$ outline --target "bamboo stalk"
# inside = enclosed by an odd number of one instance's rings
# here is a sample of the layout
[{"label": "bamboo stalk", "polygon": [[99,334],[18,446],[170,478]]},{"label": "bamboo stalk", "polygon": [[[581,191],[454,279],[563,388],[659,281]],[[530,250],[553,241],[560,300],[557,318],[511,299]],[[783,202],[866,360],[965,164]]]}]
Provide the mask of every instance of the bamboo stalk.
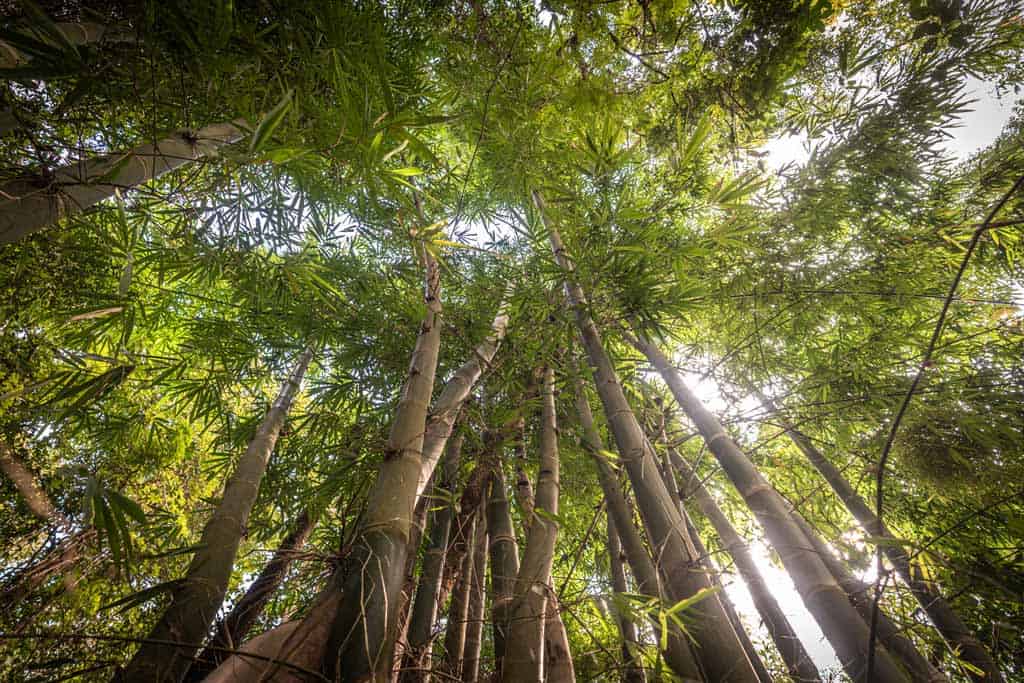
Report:
[{"label": "bamboo stalk", "polygon": [[338,577],[334,590],[346,596],[336,613],[324,651],[324,670],[329,678],[344,681],[388,681],[392,667],[394,644],[398,629],[398,595],[401,589],[417,497],[417,487],[423,468],[424,435],[440,345],[441,315],[439,268],[437,262],[424,249],[425,293],[426,312],[412,355],[410,365],[374,486],[370,492],[366,511],[344,571]]},{"label": "bamboo stalk", "polygon": [[442,463],[442,475],[435,487],[428,524],[429,539],[422,564],[419,584],[412,607],[407,636],[407,647],[400,676],[401,683],[416,683],[425,681],[430,662],[432,634],[439,607],[438,602],[454,510],[453,501],[441,500],[452,496],[457,475],[463,441],[462,434],[456,434],[448,443]]},{"label": "bamboo stalk", "polygon": [[248,518],[256,499],[264,473],[291,405],[312,357],[312,350],[307,348],[300,356],[238,463],[226,486],[220,503],[203,529],[199,545],[179,586],[172,592],[171,601],[150,632],[146,642],[141,646],[124,670],[116,673],[114,680],[138,680],[176,682],[182,680],[192,663],[195,653],[202,644],[223,602],[239,545],[245,533]]},{"label": "bamboo stalk", "polygon": [[271,559],[231,610],[214,628],[214,637],[192,665],[186,677],[190,681],[200,681],[229,656],[228,651],[241,644],[276,590],[283,581],[291,564],[315,527],[317,517],[307,509],[300,513],[288,535],[284,538]]},{"label": "bamboo stalk", "polygon": [[546,368],[544,376],[542,406],[539,473],[534,503],[534,518],[531,522],[523,557],[516,583],[516,592],[510,608],[510,622],[501,675],[504,683],[540,683],[543,679],[544,616],[558,526],[556,520],[558,512],[559,461],[554,393],[554,369]]},{"label": "bamboo stalk", "polygon": [[926,583],[914,572],[908,553],[838,469],[816,448],[811,440],[791,423],[771,401],[759,393],[762,402],[782,420],[788,436],[826,481],[867,534],[877,540],[882,551],[892,564],[901,581],[907,585],[924,612],[952,651],[983,673],[969,672],[973,680],[988,683],[997,683],[1003,679],[994,661],[986,649],[961,619],[936,586]]},{"label": "bamboo stalk", "polygon": [[[606,459],[603,443],[594,423],[590,406],[583,389],[582,381],[578,379],[576,387],[576,406],[583,433],[583,444],[595,463],[608,510],[609,524],[614,524],[616,535],[636,580],[638,593],[668,601],[670,597],[663,586],[654,563],[633,521],[633,511],[621,488],[621,484]],[[662,653],[666,661],[676,674],[688,681],[703,681],[705,677],[685,635],[674,624],[670,623],[666,650]],[[655,624],[656,634],[661,625]]]},{"label": "bamboo stalk", "polygon": [[[666,582],[667,593],[675,600],[683,600],[711,587],[709,579],[703,571],[693,571],[694,557],[683,520],[661,477],[654,457],[647,445],[641,428],[626,398],[614,367],[603,346],[600,334],[587,309],[587,301],[582,289],[573,279],[573,270],[559,233],[549,222],[545,222],[555,259],[565,274],[567,297],[576,318],[577,326],[593,372],[594,381],[621,457],[634,488],[643,521]],[[753,682],[758,679],[717,597],[710,595],[691,608],[697,625],[693,629],[704,670],[708,678],[715,681]],[[543,221],[545,208],[539,192],[533,192],[533,198]]]},{"label": "bamboo stalk", "polygon": [[181,130],[155,144],[145,143],[123,153],[114,153],[72,163],[56,169],[45,182],[23,179],[9,181],[0,186],[0,245],[16,242],[63,219],[81,212],[122,190],[131,190],[190,162],[214,156],[220,149],[242,139],[245,134],[241,122],[209,124],[197,131]]}]

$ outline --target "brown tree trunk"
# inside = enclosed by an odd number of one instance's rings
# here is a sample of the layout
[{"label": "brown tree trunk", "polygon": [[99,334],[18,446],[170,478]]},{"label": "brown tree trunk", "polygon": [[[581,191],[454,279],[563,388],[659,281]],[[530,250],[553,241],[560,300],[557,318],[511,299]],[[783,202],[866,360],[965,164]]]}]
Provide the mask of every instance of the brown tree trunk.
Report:
[{"label": "brown tree trunk", "polygon": [[849,511],[868,535],[881,540],[881,549],[892,564],[901,580],[907,585],[925,613],[952,651],[958,652],[958,657],[979,671],[967,670],[971,678],[978,683],[1000,683],[1002,676],[992,657],[934,585],[921,580],[913,570],[910,559],[903,545],[896,540],[890,531],[841,473],[814,445],[808,437],[793,426],[769,399],[760,394],[761,401],[780,417],[792,441],[827,482]]},{"label": "brown tree trunk", "polygon": [[[327,645],[328,633],[334,627],[324,628],[322,622],[326,618],[329,624],[335,617],[325,617],[324,605],[330,605],[330,610],[337,611],[339,607],[351,610],[345,618],[351,619],[359,618],[360,609],[356,608],[356,615],[351,612],[352,606],[341,599],[345,589],[343,582],[348,574],[342,571],[336,573],[332,579],[331,584],[316,600],[303,624],[297,627],[293,627],[288,636],[271,637],[262,639],[256,647],[265,648],[281,648],[280,641],[284,640],[288,641],[288,650],[295,652],[296,660],[288,660],[290,664],[298,664],[308,666],[307,658],[314,652],[317,657],[325,660],[323,664],[325,669],[337,665],[336,661],[326,662],[336,645]],[[469,523],[464,513],[474,510],[480,499],[480,486],[486,483],[484,479],[488,474],[488,468],[481,468],[475,483],[472,474],[460,502],[461,512],[452,527],[450,538],[460,538],[464,530],[463,525]],[[426,359],[423,352],[425,346],[429,349],[429,339],[436,331],[434,323],[439,322],[439,316],[433,314],[432,309],[425,322],[413,353],[413,363],[410,369],[410,376],[415,377],[419,375],[418,363],[422,364]],[[462,399],[457,398],[462,394],[446,387],[434,403],[433,412],[439,415],[455,414]],[[424,434],[423,448],[439,448],[443,450],[450,432],[436,427],[445,423],[448,418],[438,418],[434,423],[436,428],[426,431],[426,419],[422,433]],[[245,672],[239,680],[247,680],[246,676],[270,675],[267,671],[275,671],[282,676],[290,675],[288,671],[295,671],[286,666],[275,664],[258,664],[250,659],[241,667]],[[402,475],[411,468],[408,459],[415,457],[415,453],[405,451],[402,456],[407,461],[400,471],[391,462],[389,466],[389,482],[385,490],[393,490],[397,485],[403,492],[411,479]],[[436,265],[431,261],[427,261],[428,292],[432,292],[428,308],[434,306],[431,302],[439,296],[439,289],[436,282]],[[492,357],[492,342],[489,340],[481,343],[475,350],[474,355],[483,357],[482,363]],[[386,666],[383,659],[379,659],[380,671],[374,673],[378,680],[383,681],[390,677],[393,658],[389,658]],[[394,649],[393,643],[399,627],[396,607],[388,623],[394,625],[390,630],[391,644],[387,647],[392,653]],[[492,341],[500,331],[503,335],[505,315],[499,312],[493,326]],[[463,383],[467,374],[460,371],[472,365],[468,362],[451,378],[456,384]],[[444,604],[450,585],[443,581],[437,604]],[[393,519],[396,525],[408,528],[411,531],[415,525],[414,520],[406,518],[407,524],[402,524],[400,519]],[[415,411],[416,406],[403,399],[396,414],[396,422],[403,406]],[[238,663],[230,660],[217,670],[229,670],[228,663],[234,666]],[[403,559],[400,565],[404,570],[404,559],[409,551],[407,546],[402,552]],[[412,498],[418,485],[418,477],[415,478],[413,491]],[[253,651],[259,654],[271,656],[263,650]],[[386,547],[390,547],[387,541],[378,539]],[[464,547],[457,545],[456,550],[464,551]],[[378,491],[378,495],[383,496],[388,494]],[[378,651],[377,655],[383,658],[383,653]],[[392,434],[397,425],[392,424]],[[408,385],[404,393],[409,394]],[[429,394],[422,400],[429,400]],[[375,484],[375,491],[381,487]],[[295,645],[296,640],[300,642],[300,646]],[[395,502],[401,498],[392,498]],[[449,543],[449,554],[452,549]],[[417,391],[422,391],[421,385]],[[378,507],[378,513],[383,514]],[[445,574],[449,573],[446,567]]]},{"label": "brown tree trunk", "polygon": [[515,446],[516,500],[520,510],[524,526],[524,534],[528,532],[533,516],[534,494],[532,484],[525,469],[526,457],[525,453],[526,443],[525,420],[521,418],[517,425],[517,436]]},{"label": "brown tree trunk", "polygon": [[490,482],[490,491],[487,506],[487,522],[490,534],[489,545],[491,572],[491,595],[493,631],[494,666],[495,672],[502,672],[508,629],[509,609],[515,594],[515,582],[519,572],[518,549],[506,491],[506,484],[501,466],[495,468],[494,475]]},{"label": "brown tree trunk", "polygon": [[[671,498],[660,475],[655,458],[647,446],[643,431],[631,409],[596,326],[589,313],[583,290],[572,280],[572,267],[558,232],[548,223],[549,236],[555,259],[565,273],[567,296],[576,318],[578,328],[593,371],[594,381],[618,447],[619,453],[631,480],[652,548],[665,577],[666,592],[677,602],[711,588],[709,577],[703,571],[693,571],[695,559],[685,526],[676,503]],[[691,608],[695,625],[692,630],[706,675],[710,680],[749,683],[758,679],[716,595],[710,595]],[[535,191],[534,200],[543,220],[543,200]]]},{"label": "brown tree trunk", "polygon": [[[404,572],[403,588],[399,596],[399,606],[397,610],[397,621],[398,629],[395,640],[390,681],[397,681],[406,652],[408,628],[411,615],[411,606],[416,584],[415,568],[419,557],[419,550],[427,520],[428,510],[433,506],[429,496],[422,496],[418,499],[414,512]],[[432,486],[433,475],[430,480]]]},{"label": "brown tree trunk", "polygon": [[[597,467],[599,481],[606,500],[610,526],[613,522],[617,536],[637,583],[637,592],[642,595],[661,598],[665,602],[670,601],[670,596],[665,591],[653,561],[633,521],[633,511],[624,495],[619,481],[605,457],[603,443],[595,426],[589,403],[584,392],[582,381],[576,381],[576,406],[583,432],[583,445],[594,461]],[[688,637],[670,621],[669,628],[668,648],[662,653],[668,664],[678,676],[688,681],[704,681],[705,677],[697,659],[691,649]],[[654,623],[655,632],[659,634],[660,624]]]},{"label": "brown tree trunk", "polygon": [[214,627],[214,637],[190,668],[186,680],[200,681],[227,658],[230,650],[237,648],[243,641],[274,593],[283,581],[292,562],[305,544],[316,523],[316,516],[307,509],[301,512],[289,534],[285,537],[271,559],[224,619]]},{"label": "brown tree trunk", "polygon": [[[805,604],[836,651],[848,675],[855,681],[863,681],[866,674],[868,645],[868,629],[820,558],[808,548],[808,541],[788,513],[788,506],[723,429],[720,423],[686,387],[680,375],[660,350],[642,338],[630,338],[637,349],[644,353],[669,387],[680,406],[694,423],[726,474],[757,517],[791,577]],[[875,683],[901,682],[907,679],[885,650],[879,650],[875,658]]]},{"label": "brown tree trunk", "polygon": [[544,377],[540,439],[540,460],[533,518],[530,524],[523,560],[517,577],[515,594],[510,611],[511,616],[501,675],[504,683],[540,683],[543,679],[544,617],[557,532],[559,469],[558,443],[554,391],[554,369],[546,368]]},{"label": "brown tree trunk", "polygon": [[666,419],[664,412],[659,412],[655,425],[651,430],[651,441],[658,441],[665,447],[660,462],[661,472],[671,496],[678,502],[680,514],[686,523],[688,532],[700,563],[711,578],[713,584],[718,590],[718,596],[724,610],[758,678],[761,683],[772,683],[772,678],[752,642],[721,581],[720,573],[713,563],[704,544],[684,507],[683,500],[671,461],[670,450],[667,446]]},{"label": "brown tree trunk", "polygon": [[[452,593],[447,615],[447,622],[444,643],[444,655],[441,667],[447,678],[460,679],[463,667],[469,613],[470,595],[474,581],[473,573],[474,565],[474,553],[470,551],[465,553],[462,559],[457,583]],[[482,523],[478,514],[474,514],[470,526],[468,538],[475,539],[477,526]]]},{"label": "brown tree trunk", "polygon": [[16,573],[3,587],[0,593],[0,609],[7,609],[29,598],[47,582],[56,576],[68,576],[84,557],[86,549],[98,538],[95,528],[90,527],[78,531],[67,538],[58,542],[52,550],[48,551],[42,559]]},{"label": "brown tree trunk", "polygon": [[173,590],[170,603],[148,635],[148,641],[141,646],[124,670],[115,673],[115,681],[181,681],[192,663],[196,651],[202,644],[223,602],[239,545],[245,533],[249,515],[255,502],[265,470],[293,400],[312,357],[312,349],[306,349],[301,355],[226,484],[221,501],[204,528],[199,545],[180,585]]},{"label": "brown tree trunk", "polygon": [[750,554],[748,547],[685,460],[674,449],[669,448],[668,453],[673,465],[685,480],[694,482],[684,496],[695,500],[701,512],[714,528],[726,550],[732,558],[741,577],[750,592],[761,619],[773,640],[793,680],[799,682],[816,682],[821,680],[820,674],[773,595]]},{"label": "brown tree trunk", "polygon": [[49,524],[67,524],[67,521],[54,505],[49,496],[37,483],[33,474],[18,455],[2,441],[0,441],[0,469],[11,480],[29,511],[42,522]]},{"label": "brown tree trunk", "polygon": [[[82,559],[83,551],[96,537],[95,529],[88,528],[77,531],[54,545],[41,559],[17,572],[5,583],[0,591],[0,609],[6,609],[26,599],[50,579],[55,576],[65,574]],[[32,472],[20,457],[5,443],[0,440],[0,469],[11,480],[29,511],[42,522],[69,530],[72,524],[56,507],[47,493],[37,482]]]},{"label": "brown tree trunk", "polygon": [[462,434],[458,434],[448,442],[442,465],[442,476],[434,488],[429,519],[429,540],[423,559],[419,584],[412,607],[407,634],[407,647],[403,661],[400,679],[403,683],[418,683],[426,680],[425,672],[429,669],[433,631],[438,611],[438,601],[454,511],[452,497],[457,477],[463,439]]},{"label": "brown tree trunk", "polygon": [[478,681],[486,602],[485,597],[488,550],[488,530],[484,510],[480,509],[474,538],[472,583],[469,600],[468,619],[463,657],[462,680],[467,683],[474,683]]},{"label": "brown tree trunk", "polygon": [[135,188],[187,163],[214,155],[221,148],[239,140],[244,136],[243,128],[235,123],[220,123],[209,125],[197,131],[180,131],[154,145],[145,144],[123,153],[116,153],[69,164],[54,171],[51,180],[44,182],[21,179],[9,181],[0,186],[0,246],[18,241],[62,219],[80,212],[114,195],[115,191]]}]

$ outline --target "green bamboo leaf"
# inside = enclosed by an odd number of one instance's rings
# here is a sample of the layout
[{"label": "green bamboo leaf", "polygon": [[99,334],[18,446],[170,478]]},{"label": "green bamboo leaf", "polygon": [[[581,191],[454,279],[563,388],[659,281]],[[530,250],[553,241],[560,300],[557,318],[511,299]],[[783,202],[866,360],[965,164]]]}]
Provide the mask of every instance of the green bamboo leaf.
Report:
[{"label": "green bamboo leaf", "polygon": [[670,615],[675,615],[685,610],[719,591],[721,587],[715,586],[716,587],[702,588],[693,595],[683,599],[671,606],[666,612]]},{"label": "green bamboo leaf", "polygon": [[275,131],[281,124],[292,105],[293,101],[294,90],[290,88],[281,99],[263,118],[257,126],[250,143],[250,152],[258,152],[264,149]]},{"label": "green bamboo leaf", "polygon": [[105,535],[110,549],[115,567],[123,567],[124,552],[118,527],[107,502],[103,496],[98,494],[94,496],[95,526],[100,533]]},{"label": "green bamboo leaf", "polygon": [[98,609],[101,612],[120,607],[119,613],[125,612],[152,600],[166,593],[173,592],[184,582],[181,578],[164,582],[156,585],[130,594],[124,597],[102,606]]},{"label": "green bamboo leaf", "polygon": [[424,173],[424,171],[418,168],[412,167],[402,167],[404,168],[392,169],[388,171],[395,175],[403,177],[411,177],[420,175]]},{"label": "green bamboo leaf", "polygon": [[146,520],[146,514],[138,503],[115,490],[111,489],[106,489],[105,494],[111,505],[122,511],[140,524],[145,524]]},{"label": "green bamboo leaf", "polygon": [[682,166],[688,165],[696,156],[710,135],[711,129],[711,113],[708,109],[700,118],[692,134],[682,152],[679,159],[679,165]]}]

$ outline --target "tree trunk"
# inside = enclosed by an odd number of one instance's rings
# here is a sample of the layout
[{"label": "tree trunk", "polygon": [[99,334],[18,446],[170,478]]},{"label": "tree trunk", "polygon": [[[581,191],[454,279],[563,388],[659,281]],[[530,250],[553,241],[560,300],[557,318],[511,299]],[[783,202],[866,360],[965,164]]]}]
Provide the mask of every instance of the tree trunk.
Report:
[{"label": "tree trunk", "polygon": [[435,377],[440,343],[441,315],[439,268],[435,260],[424,249],[426,315],[421,327],[375,483],[369,495],[367,510],[346,565],[347,571],[342,572],[340,591],[345,597],[334,619],[324,653],[324,670],[330,679],[348,682],[387,681],[392,666],[399,594],[401,590],[417,495],[417,487],[423,468],[423,449],[428,410]]},{"label": "tree trunk", "polygon": [[493,469],[493,464],[485,461],[479,463],[470,473],[466,480],[457,508],[458,512],[452,522],[438,606],[444,605],[458,577],[462,560],[471,546],[473,527],[477,508],[482,504]]},{"label": "tree trunk", "polygon": [[515,446],[516,501],[520,509],[524,526],[523,533],[528,533],[533,516],[534,494],[532,484],[525,469],[526,457],[525,453],[526,443],[525,420],[521,418],[517,426],[517,438]]},{"label": "tree trunk", "polygon": [[10,580],[5,583],[0,594],[0,609],[6,610],[31,596],[53,577],[66,575],[82,560],[86,549],[97,537],[96,528],[90,527],[78,531],[67,538],[58,542],[42,559],[16,573]]},{"label": "tree trunk", "polygon": [[546,367],[543,384],[540,448],[540,462],[537,487],[534,502],[534,517],[530,525],[522,563],[517,577],[515,597],[510,607],[511,616],[501,675],[504,683],[540,683],[543,679],[544,616],[558,526],[555,521],[558,511],[559,464],[554,389],[554,370]]},{"label": "tree trunk", "polygon": [[462,435],[458,434],[448,442],[442,464],[442,476],[435,487],[428,524],[429,538],[422,564],[419,584],[412,607],[407,636],[407,644],[400,679],[403,683],[418,683],[426,680],[425,670],[429,669],[433,630],[437,617],[439,596],[454,509],[453,492],[457,477],[463,439]]},{"label": "tree trunk", "polygon": [[669,448],[668,453],[673,465],[685,480],[695,482],[684,494],[685,498],[693,497],[702,513],[712,525],[726,550],[732,558],[741,577],[750,592],[761,619],[773,640],[793,680],[799,682],[816,682],[821,680],[820,674],[773,595],[750,554],[747,545],[718,506],[716,502],[684,459],[674,449]]},{"label": "tree trunk", "polygon": [[[463,666],[469,611],[470,595],[473,583],[474,552],[466,552],[462,558],[458,580],[453,591],[447,614],[447,622],[444,643],[444,655],[441,667],[447,678],[460,679]],[[468,535],[470,539],[475,539],[477,528],[481,522],[478,515],[474,513]]]},{"label": "tree trunk", "polygon": [[462,668],[462,680],[467,683],[477,683],[479,674],[481,650],[485,612],[485,594],[488,550],[488,532],[485,513],[482,508],[479,513],[474,537],[472,581],[469,600],[468,618]]},{"label": "tree trunk", "polygon": [[[233,654],[206,678],[202,683],[247,683],[254,681],[281,683],[308,683],[319,678],[323,652],[323,644],[327,640],[333,617],[343,597],[338,591],[327,588],[313,602],[311,609],[302,619],[288,622],[256,636],[241,647],[239,653]],[[250,653],[260,658],[247,657],[244,653]]]},{"label": "tree trunk", "polygon": [[575,683],[576,678],[573,660],[566,630],[561,615],[561,610],[558,599],[553,587],[553,582],[549,576],[547,589],[548,593],[548,599],[545,607],[544,626],[544,683]]},{"label": "tree trunk", "polygon": [[143,644],[124,670],[115,674],[115,680],[134,681],[140,680],[176,682],[182,679],[191,665],[196,651],[202,644],[222,604],[230,578],[238,548],[245,533],[248,518],[259,491],[261,481],[292,402],[312,357],[312,349],[306,349],[301,355],[240,460],[225,487],[222,500],[204,528],[199,545],[181,583],[172,593],[170,603],[147,637],[152,641]]},{"label": "tree trunk", "polygon": [[455,420],[463,404],[485,369],[489,367],[504,337],[508,322],[505,302],[500,305],[491,327],[491,334],[475,348],[471,357],[459,367],[448,381],[432,407],[427,419],[423,446],[422,465],[416,491],[417,498],[422,495],[429,479],[439,461],[445,445],[452,431]]},{"label": "tree trunk", "polygon": [[666,418],[664,413],[660,413],[657,423],[651,432],[650,441],[659,441],[666,446],[660,461],[662,475],[665,479],[667,488],[674,500],[678,501],[680,514],[684,520],[697,557],[719,592],[718,597],[740,643],[759,680],[763,683],[771,683],[772,679],[752,642],[721,581],[720,573],[712,562],[707,550],[702,541],[697,530],[685,509],[672,464],[665,431]]},{"label": "tree trunk", "polygon": [[200,681],[227,658],[230,650],[237,648],[243,641],[274,593],[283,581],[293,560],[304,545],[316,524],[316,516],[307,509],[301,512],[289,534],[285,537],[271,559],[264,567],[256,579],[227,615],[214,627],[214,637],[190,668],[186,680]]},{"label": "tree trunk", "polygon": [[49,524],[59,524],[66,525],[68,521],[57,509],[48,495],[37,483],[31,471],[17,454],[0,440],[0,469],[11,480],[29,511],[42,522]]},{"label": "tree trunk", "polygon": [[[643,432],[627,400],[596,326],[589,314],[583,290],[572,279],[572,268],[557,230],[548,224],[549,236],[556,261],[565,273],[568,300],[575,313],[578,328],[593,371],[594,380],[623,462],[632,482],[649,539],[666,579],[666,593],[678,602],[710,587],[709,577],[701,571],[694,571],[694,560],[684,522],[661,477],[654,457],[647,445]],[[757,681],[756,675],[717,597],[710,595],[691,608],[696,626],[693,630],[707,677],[713,681]],[[543,202],[539,194],[534,191],[534,200],[543,220]]]},{"label": "tree trunk", "polygon": [[[819,535],[796,510],[791,510],[791,514],[810,542],[811,547],[823,561],[844,591],[866,624],[870,623],[874,609],[874,603],[871,587],[865,584],[855,577],[840,559],[836,557]],[[903,633],[901,628],[891,621],[885,613],[879,610],[877,625],[877,632],[880,642],[894,655],[899,659],[914,681],[918,683],[944,683],[949,680],[929,662]]]},{"label": "tree trunk", "polygon": [[[638,593],[668,601],[669,597],[662,586],[657,570],[633,521],[633,511],[624,495],[619,481],[605,457],[603,443],[593,421],[592,413],[582,385],[582,381],[578,379],[576,387],[576,406],[583,432],[583,444],[597,466],[599,482],[605,497],[610,525],[614,524],[616,535],[636,580]],[[689,681],[703,681],[705,677],[689,645],[688,638],[670,621],[669,628],[668,648],[662,653],[669,665],[682,679]],[[659,634],[660,624],[654,623],[655,633]],[[616,588],[617,593],[624,593]]]},{"label": "tree trunk", "polygon": [[[419,558],[419,550],[426,525],[428,510],[433,506],[429,496],[421,496],[418,500],[414,511],[413,520],[405,565],[403,587],[399,596],[399,602],[397,622],[398,630],[395,640],[395,648],[393,652],[392,669],[389,679],[393,682],[397,681],[405,655],[407,643],[408,626],[411,615],[411,604],[415,590],[416,580],[415,568]],[[432,486],[435,477],[432,476],[430,480]]]},{"label": "tree trunk", "polygon": [[[758,519],[790,575],[805,604],[836,651],[848,675],[855,681],[863,681],[866,674],[868,645],[868,629],[820,558],[808,548],[808,541],[788,513],[788,506],[726,433],[718,421],[685,386],[679,374],[660,350],[642,338],[631,338],[632,343],[647,357],[669,387],[681,408],[692,420],[727,475]],[[907,680],[885,650],[879,650],[875,658],[875,683],[897,682]]]},{"label": "tree trunk", "polygon": [[[567,636],[557,599],[553,589],[553,582],[549,574],[547,583],[548,597],[544,618],[544,664],[542,669],[546,683],[554,683],[558,681],[567,681],[571,683],[575,681],[575,673]],[[528,535],[535,504],[533,487],[525,471],[525,432],[522,420],[519,424],[520,437],[516,447],[517,497],[524,521],[524,533]]]},{"label": "tree trunk", "polygon": [[667,447],[662,454],[659,463],[666,486],[672,498],[678,502],[680,514],[684,520],[697,557],[701,565],[710,577],[714,586],[718,591],[717,596],[749,661],[761,683],[771,683],[772,679],[752,642],[721,581],[720,573],[712,562],[707,550],[702,541],[685,508],[667,446],[667,437],[665,433],[666,421],[664,413],[661,413],[650,435],[651,449],[657,452],[652,442],[659,441]]},{"label": "tree trunk", "polygon": [[925,613],[951,649],[958,653],[958,658],[977,668],[979,672],[967,670],[972,679],[980,683],[999,683],[1003,678],[990,654],[935,587],[918,578],[912,568],[910,559],[905,549],[836,467],[818,450],[807,436],[798,430],[781,413],[772,402],[758,392],[763,403],[781,419],[792,441],[824,478],[867,534],[880,540],[881,549],[892,564],[899,578],[907,585]]},{"label": "tree trunk", "polygon": [[124,153],[115,153],[69,164],[53,171],[52,178],[44,182],[28,179],[18,179],[6,182],[0,188],[0,246],[18,241],[64,218],[81,212],[103,200],[112,197],[117,190],[133,189],[187,163],[214,155],[221,148],[242,139],[244,132],[240,123],[218,123],[209,125],[197,131],[180,131],[155,144],[144,144]]},{"label": "tree trunk", "polygon": [[[84,548],[96,537],[95,529],[87,528],[78,531],[58,542],[41,559],[17,572],[4,584],[0,593],[0,609],[7,609],[26,599],[53,576],[65,573],[81,559]],[[69,530],[72,524],[56,507],[47,493],[37,482],[32,472],[19,456],[0,440],[0,469],[11,480],[29,511],[42,522]]]},{"label": "tree trunk", "polygon": [[[635,625],[622,610],[615,609],[616,620],[622,641],[621,649],[624,670],[623,675],[623,683],[646,683],[646,676],[639,657],[639,643]],[[609,512],[607,519],[607,544],[609,555],[611,586],[614,592],[619,595],[626,594],[629,590],[623,563],[623,552],[613,515]]]},{"label": "tree trunk", "polygon": [[491,572],[491,595],[493,631],[494,667],[496,672],[502,672],[508,629],[509,609],[515,593],[515,583],[519,570],[518,551],[515,533],[512,522],[503,470],[498,466],[490,482],[490,491],[486,510],[488,527],[490,532],[489,545]]},{"label": "tree trunk", "polygon": [[763,683],[772,683],[773,679],[764,664],[729,596],[725,591],[720,574],[712,562],[710,556],[699,535],[698,531],[688,516],[686,516],[687,526],[696,549],[702,559],[702,563],[706,569],[714,578],[715,585],[719,590],[719,595],[724,609],[759,679]]}]

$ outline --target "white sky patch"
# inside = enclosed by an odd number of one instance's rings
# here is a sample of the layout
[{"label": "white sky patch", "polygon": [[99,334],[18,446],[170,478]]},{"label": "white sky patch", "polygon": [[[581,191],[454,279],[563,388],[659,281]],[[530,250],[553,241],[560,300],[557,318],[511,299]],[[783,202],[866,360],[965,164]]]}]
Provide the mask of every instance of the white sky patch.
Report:
[{"label": "white sky patch", "polygon": [[993,84],[981,81],[973,77],[968,77],[965,90],[976,102],[971,105],[972,109],[961,117],[961,126],[948,130],[954,137],[947,142],[945,149],[962,161],[989,145],[996,139],[1012,116],[1014,104],[1012,98],[1006,96],[1000,97]]},{"label": "white sky patch", "polygon": [[777,171],[790,164],[801,166],[806,163],[810,155],[809,142],[805,134],[793,135],[787,134],[770,139],[760,150],[769,153],[765,160],[767,165]]}]

